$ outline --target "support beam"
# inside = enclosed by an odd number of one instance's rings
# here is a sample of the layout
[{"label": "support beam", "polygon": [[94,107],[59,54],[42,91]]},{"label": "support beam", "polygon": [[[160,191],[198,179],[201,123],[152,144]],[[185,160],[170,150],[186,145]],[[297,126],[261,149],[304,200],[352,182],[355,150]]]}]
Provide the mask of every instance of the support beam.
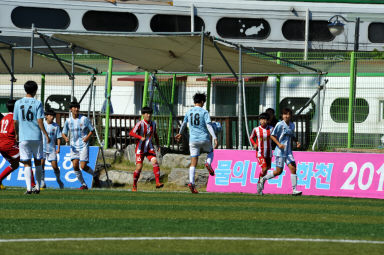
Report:
[{"label": "support beam", "polygon": [[104,144],[104,149],[107,149],[108,147],[108,143],[109,125],[110,110],[110,106],[111,100],[110,102],[111,97],[112,79],[113,60],[110,56],[109,60],[108,75],[108,83],[106,100],[106,110],[105,125]]},{"label": "support beam", "polygon": [[145,71],[144,85],[142,102],[142,107],[143,107],[147,106],[148,96],[149,79],[149,72],[147,71]]},{"label": "support beam", "polygon": [[241,150],[242,148],[242,142],[243,132],[242,127],[243,129],[242,120],[243,119],[242,112],[242,68],[242,47],[239,47],[239,67],[238,86],[238,149]]},{"label": "support beam", "polygon": [[44,110],[45,108],[45,83],[46,79],[45,74],[42,74],[41,77],[41,92],[40,101],[42,102],[43,108]]},{"label": "support beam", "polygon": [[[167,147],[169,147],[171,143],[172,134],[173,126],[173,114],[174,113],[170,112],[168,128],[168,132]],[[171,101],[170,104],[173,109],[174,103],[175,94],[176,88],[176,74],[173,74],[172,87],[171,97]]]}]

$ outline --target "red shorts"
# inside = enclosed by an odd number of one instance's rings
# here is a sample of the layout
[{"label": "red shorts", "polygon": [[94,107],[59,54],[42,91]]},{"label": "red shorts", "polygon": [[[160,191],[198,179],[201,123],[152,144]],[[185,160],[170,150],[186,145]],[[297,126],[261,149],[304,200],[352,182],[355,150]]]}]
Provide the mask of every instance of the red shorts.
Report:
[{"label": "red shorts", "polygon": [[8,161],[15,160],[13,159],[18,159],[20,155],[19,153],[19,149],[17,145],[12,145],[14,146],[7,146],[9,147],[1,146],[0,149],[0,154]]},{"label": "red shorts", "polygon": [[260,167],[263,168],[270,168],[271,166],[271,158],[257,157],[258,162]]},{"label": "red shorts", "polygon": [[145,153],[143,154],[136,154],[136,164],[142,164],[144,160],[145,157],[147,157],[147,158],[150,162],[152,158],[156,158],[156,154],[150,153]]}]

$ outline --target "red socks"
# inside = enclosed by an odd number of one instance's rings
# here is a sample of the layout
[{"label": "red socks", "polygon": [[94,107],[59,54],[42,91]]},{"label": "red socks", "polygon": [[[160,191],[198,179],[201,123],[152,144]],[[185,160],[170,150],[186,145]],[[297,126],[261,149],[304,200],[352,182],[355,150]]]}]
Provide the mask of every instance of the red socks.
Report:
[{"label": "red socks", "polygon": [[138,172],[134,171],[133,176],[133,186],[137,186],[137,182],[140,176],[140,172]]},{"label": "red socks", "polygon": [[158,165],[159,164],[157,164],[153,166],[153,172],[155,176],[156,184],[159,184],[160,182],[160,169]]},{"label": "red socks", "polygon": [[8,166],[8,167],[4,169],[2,173],[0,175],[0,182],[2,182],[14,169],[13,170],[11,166]]}]

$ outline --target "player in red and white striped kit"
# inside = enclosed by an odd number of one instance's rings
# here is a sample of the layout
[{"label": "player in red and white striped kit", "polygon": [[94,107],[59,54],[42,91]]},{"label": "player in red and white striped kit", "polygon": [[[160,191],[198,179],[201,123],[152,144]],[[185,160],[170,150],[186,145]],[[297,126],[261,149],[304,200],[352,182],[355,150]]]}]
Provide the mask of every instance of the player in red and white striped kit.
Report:
[{"label": "player in red and white striped kit", "polygon": [[156,158],[156,154],[155,149],[152,143],[152,138],[155,138],[156,145],[158,150],[160,150],[159,141],[156,128],[156,123],[153,121],[151,119],[153,111],[151,107],[143,107],[141,112],[143,117],[143,119],[136,124],[134,128],[130,131],[129,135],[138,139],[136,145],[136,168],[133,177],[134,181],[132,191],[137,191],[137,182],[140,176],[141,171],[143,166],[143,161],[146,156],[152,164],[156,182],[156,188],[162,188],[164,184],[160,182],[160,169]]},{"label": "player in red and white striped kit", "polygon": [[[0,175],[0,189],[5,189],[2,182],[8,175],[19,167],[19,162],[20,158],[19,149],[17,142],[13,116],[14,107],[16,100],[9,100],[7,103],[7,108],[9,112],[5,117],[1,119],[0,124],[0,153],[10,164],[10,166],[6,167]],[[33,173],[32,175],[32,186],[34,186]]]},{"label": "player in red and white striped kit", "polygon": [[273,127],[268,125],[267,123],[269,116],[266,112],[259,115],[260,126],[254,128],[251,135],[250,139],[253,145],[257,152],[256,154],[258,162],[262,170],[259,175],[259,182],[262,177],[266,175],[267,170],[271,168],[272,150],[271,139],[270,139],[272,131],[273,131]]}]

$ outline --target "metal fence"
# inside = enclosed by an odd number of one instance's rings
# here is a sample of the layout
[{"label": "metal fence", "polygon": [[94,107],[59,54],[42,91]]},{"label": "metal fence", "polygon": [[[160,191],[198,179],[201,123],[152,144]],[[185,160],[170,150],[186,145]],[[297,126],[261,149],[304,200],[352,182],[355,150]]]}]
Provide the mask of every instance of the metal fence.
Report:
[{"label": "metal fence", "polygon": [[[271,53],[295,62],[317,68],[330,73],[321,79],[322,85],[327,78],[327,83],[320,93],[320,101],[317,96],[311,100],[308,107],[301,113],[306,119],[301,122],[306,126],[304,134],[306,147],[311,146],[319,129],[321,129],[317,150],[330,150],[336,147],[344,148],[348,146],[358,148],[384,148],[384,62],[384,52],[356,52],[356,65],[357,75],[355,88],[351,87],[351,52],[309,52],[307,60],[303,60],[303,53],[291,52]],[[144,102],[151,100],[155,111],[155,119],[159,126],[161,143],[167,147],[175,147],[173,137],[178,127],[175,121],[181,122],[181,117],[193,106],[192,96],[198,91],[207,93],[209,97],[205,106],[216,121],[222,122],[225,131],[221,134],[220,143],[223,148],[234,148],[238,145],[237,128],[238,105],[237,90],[237,82],[222,76],[176,75],[176,79],[173,83],[173,74],[156,76],[158,80],[158,87],[145,87],[144,73],[121,73],[121,66],[115,65],[113,78],[112,103],[114,112],[111,116],[111,142],[113,146],[123,146],[133,141],[127,135],[127,131],[137,119]],[[304,75],[276,76],[264,77],[245,77],[246,107],[250,132],[257,123],[256,116],[271,107],[278,112],[287,106],[297,113],[319,88],[319,80],[317,76]],[[17,81],[14,87],[14,97],[19,98],[25,95],[23,85],[26,80],[36,80],[40,88],[36,97],[57,111],[67,110],[68,98],[71,93],[71,81],[65,75],[46,75],[44,93],[41,89],[43,77],[39,75],[16,75]],[[80,110],[88,110],[90,94],[84,94],[90,81],[90,75],[76,75],[74,97],[79,100],[84,96]],[[95,108],[97,113],[101,113],[105,99],[105,73],[96,76],[95,88],[96,86]],[[85,55],[76,57],[76,61],[97,67],[103,71],[107,70],[108,59],[102,56]],[[9,75],[0,75],[0,111],[5,112],[4,106],[10,94]],[[248,146],[245,129],[243,131],[243,146]],[[353,119],[352,125],[348,122],[352,113]],[[104,126],[105,121],[101,119],[100,126]],[[353,98],[352,108],[350,98]],[[279,101],[275,98],[279,94]]]}]

